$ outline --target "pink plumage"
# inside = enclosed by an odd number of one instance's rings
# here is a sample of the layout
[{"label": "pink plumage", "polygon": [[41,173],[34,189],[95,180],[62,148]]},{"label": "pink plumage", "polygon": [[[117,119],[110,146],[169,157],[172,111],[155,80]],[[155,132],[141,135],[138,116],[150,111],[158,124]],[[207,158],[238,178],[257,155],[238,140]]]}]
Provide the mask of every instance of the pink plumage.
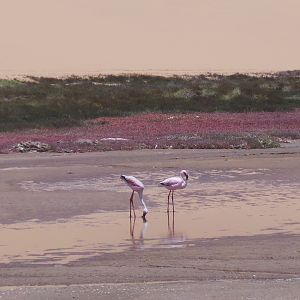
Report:
[{"label": "pink plumage", "polygon": [[144,190],[144,186],[142,182],[136,178],[137,177],[131,176],[121,175],[121,179],[133,190],[137,192],[143,190]]},{"label": "pink plumage", "polygon": [[174,197],[173,199],[174,190],[183,189],[187,186],[188,174],[186,170],[182,170],[180,173],[180,176],[175,177],[171,177],[164,180],[160,182],[160,184],[169,190],[168,201],[168,207],[167,211],[169,212],[169,201],[170,195],[172,192],[172,197],[173,213],[174,211]]},{"label": "pink plumage", "polygon": [[133,203],[133,198],[134,192],[137,192],[139,196],[140,201],[144,208],[143,211],[143,217],[144,219],[146,215],[148,212],[148,210],[145,203],[143,199],[143,195],[144,187],[143,183],[135,177],[133,176],[121,175],[120,177],[132,190],[133,191],[129,200],[130,202],[130,219],[131,217],[131,211],[133,208],[134,216],[135,218],[136,216],[135,211]]}]

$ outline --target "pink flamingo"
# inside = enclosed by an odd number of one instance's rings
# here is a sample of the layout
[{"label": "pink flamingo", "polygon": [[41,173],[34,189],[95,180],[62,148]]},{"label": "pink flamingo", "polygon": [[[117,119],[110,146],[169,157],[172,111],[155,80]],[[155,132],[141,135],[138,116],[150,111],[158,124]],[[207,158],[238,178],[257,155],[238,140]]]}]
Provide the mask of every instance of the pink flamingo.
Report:
[{"label": "pink flamingo", "polygon": [[172,197],[173,213],[174,211],[174,197],[173,199],[174,190],[183,189],[187,186],[188,175],[186,170],[182,170],[180,173],[180,176],[175,177],[171,177],[166,179],[159,183],[167,189],[169,190],[168,199],[168,205],[167,212],[169,212],[169,202],[171,193],[172,193]]},{"label": "pink flamingo", "polygon": [[120,178],[133,190],[129,202],[130,200],[130,219],[132,216],[131,212],[133,209],[134,217],[135,218],[136,218],[135,209],[134,210],[133,200],[134,192],[137,192],[139,196],[139,198],[144,208],[143,211],[143,219],[145,219],[145,217],[148,212],[148,210],[143,199],[143,196],[144,186],[142,182],[133,176],[121,175]]}]

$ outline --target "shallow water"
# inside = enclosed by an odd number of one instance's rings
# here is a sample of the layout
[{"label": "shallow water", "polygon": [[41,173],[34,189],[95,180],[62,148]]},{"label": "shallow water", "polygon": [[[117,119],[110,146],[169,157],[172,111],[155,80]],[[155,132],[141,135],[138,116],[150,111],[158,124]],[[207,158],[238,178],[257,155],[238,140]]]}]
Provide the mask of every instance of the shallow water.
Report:
[{"label": "shallow water", "polygon": [[[143,181],[147,188],[145,192],[145,201],[153,203],[145,223],[140,217],[141,209],[137,209],[138,218],[130,220],[128,211],[98,212],[50,222],[44,222],[37,220],[0,226],[0,259],[2,263],[15,262],[25,262],[46,264],[50,263],[61,264],[95,256],[107,252],[119,252],[127,250],[142,250],[150,248],[164,248],[187,247],[192,246],[195,239],[219,238],[229,236],[246,236],[258,234],[284,233],[293,234],[300,234],[300,186],[297,180],[274,174],[269,169],[259,169],[254,171],[250,169],[233,169],[231,170],[212,170],[200,172],[192,171],[190,175],[191,179],[186,190],[175,193],[175,213],[166,214],[167,202],[167,190],[158,187],[157,183],[164,177],[173,175],[172,171],[160,170],[155,173],[138,172],[132,173]],[[50,192],[63,190],[75,193],[79,190],[96,191],[113,191],[124,194],[124,201],[128,201],[130,191],[119,179],[118,173],[100,179],[94,178],[85,178],[55,182],[45,182],[23,181],[18,184],[23,191],[35,192],[44,191]],[[138,199],[136,203],[138,208]]]}]

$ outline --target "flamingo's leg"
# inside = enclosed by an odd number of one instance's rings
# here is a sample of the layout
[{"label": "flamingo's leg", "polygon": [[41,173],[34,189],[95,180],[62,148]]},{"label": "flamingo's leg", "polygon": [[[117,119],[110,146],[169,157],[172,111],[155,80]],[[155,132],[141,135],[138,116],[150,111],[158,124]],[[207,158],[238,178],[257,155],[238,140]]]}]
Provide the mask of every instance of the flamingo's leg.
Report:
[{"label": "flamingo's leg", "polygon": [[134,193],[133,191],[131,199],[131,203],[134,215],[134,218],[136,218],[135,207],[134,209],[133,198]]},{"label": "flamingo's leg", "polygon": [[175,234],[175,224],[174,211],[173,212],[173,218],[172,227],[173,237]]},{"label": "flamingo's leg", "polygon": [[134,217],[133,222],[131,218],[130,220],[130,234],[132,237],[133,238],[134,238],[134,234],[135,222],[136,219]]},{"label": "flamingo's leg", "polygon": [[132,193],[129,202],[130,200],[130,218],[132,218],[132,213],[131,212],[133,203],[133,199],[134,191]]},{"label": "flamingo's leg", "polygon": [[169,233],[171,233],[170,222],[170,217],[169,212],[167,212],[168,218],[168,227]]},{"label": "flamingo's leg", "polygon": [[171,192],[171,191],[170,189],[168,196],[168,203],[167,212],[169,212],[169,200]]},{"label": "flamingo's leg", "polygon": [[173,194],[174,196],[174,191],[172,191],[172,200],[173,210],[173,214],[174,212],[174,201]]}]

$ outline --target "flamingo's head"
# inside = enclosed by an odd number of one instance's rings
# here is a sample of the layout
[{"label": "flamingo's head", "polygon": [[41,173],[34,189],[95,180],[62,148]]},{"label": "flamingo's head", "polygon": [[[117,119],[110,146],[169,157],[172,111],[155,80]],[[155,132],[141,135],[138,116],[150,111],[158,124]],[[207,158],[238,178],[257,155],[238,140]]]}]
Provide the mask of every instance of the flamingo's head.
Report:
[{"label": "flamingo's head", "polygon": [[143,216],[141,217],[145,217],[148,212],[148,209],[146,208],[144,208],[143,212]]},{"label": "flamingo's head", "polygon": [[148,210],[144,209],[142,217],[144,223],[147,222],[146,217],[147,212],[148,214]]},{"label": "flamingo's head", "polygon": [[186,170],[182,170],[180,173],[181,177],[184,178],[186,179],[184,180],[188,180],[189,177],[187,171]]}]

